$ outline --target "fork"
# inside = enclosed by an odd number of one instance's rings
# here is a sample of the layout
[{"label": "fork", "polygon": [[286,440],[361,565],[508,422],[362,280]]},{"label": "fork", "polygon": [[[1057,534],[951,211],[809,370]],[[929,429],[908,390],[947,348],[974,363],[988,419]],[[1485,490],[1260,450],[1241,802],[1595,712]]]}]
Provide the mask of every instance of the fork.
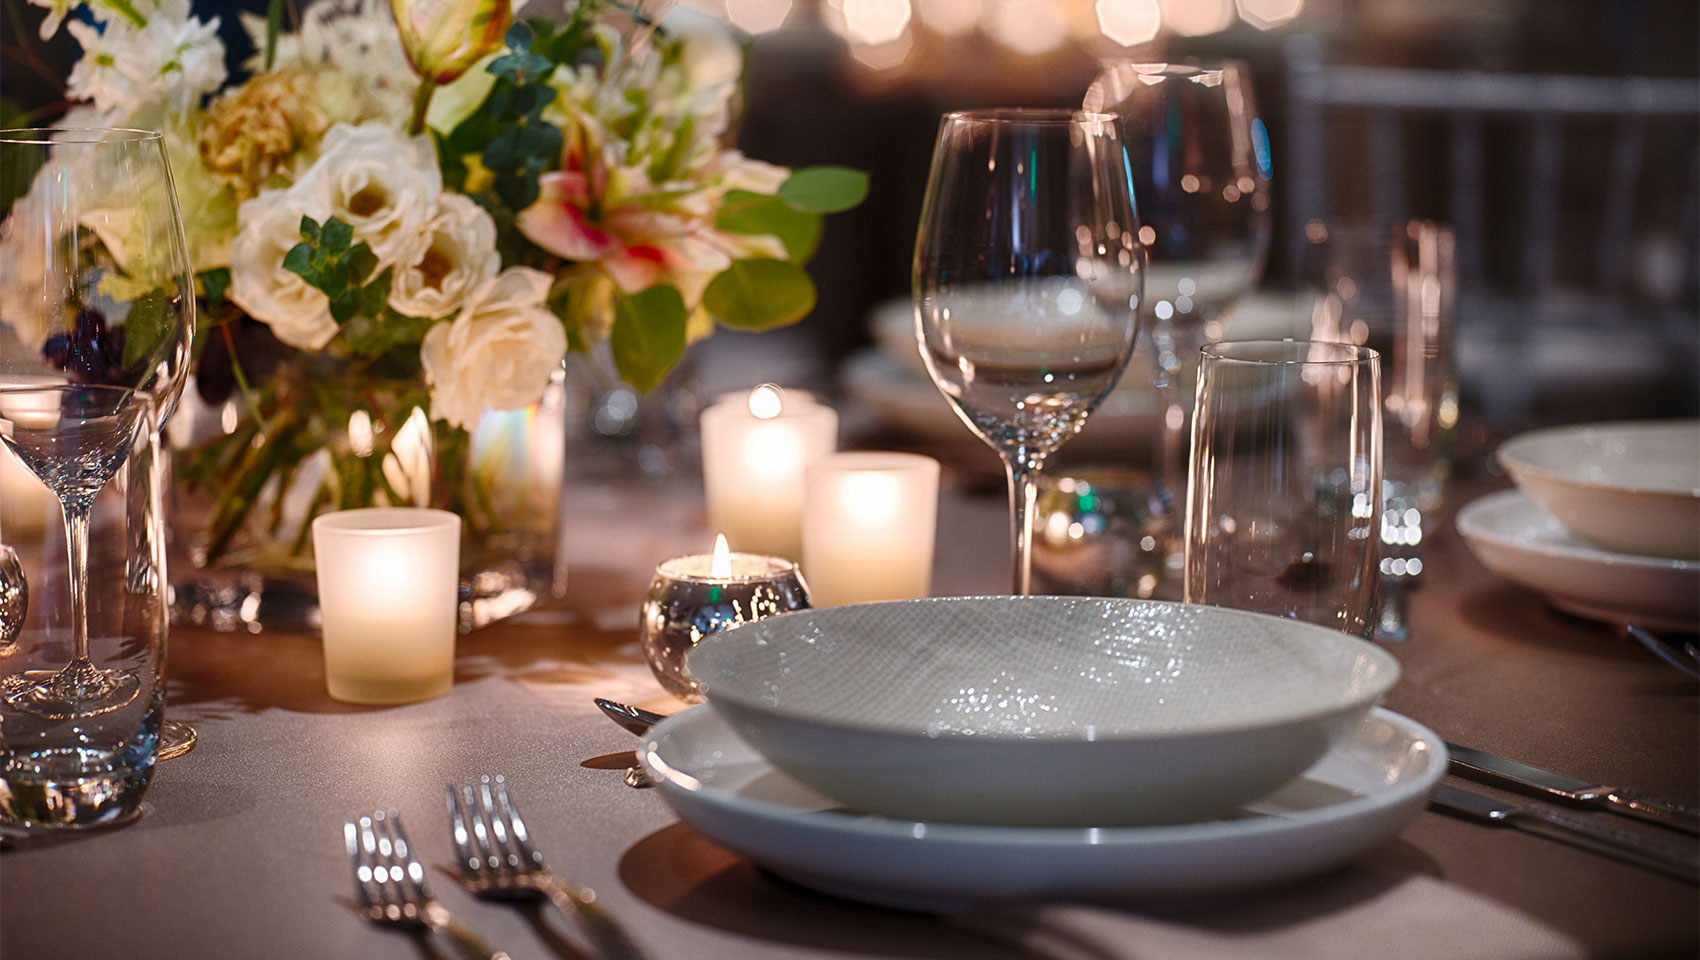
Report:
[{"label": "fork", "polygon": [[496,900],[538,901],[548,899],[569,916],[575,918],[606,960],[643,960],[643,954],[599,906],[594,891],[564,882],[545,867],[542,855],[532,843],[525,822],[511,798],[504,776],[483,776],[458,788],[451,784],[447,787],[450,824],[464,885],[480,898]]},{"label": "fork", "polygon": [[345,822],[345,841],[352,863],[356,887],[367,918],[375,922],[411,930],[439,932],[450,940],[463,955],[474,960],[511,960],[506,952],[494,951],[469,929],[457,921],[429,892],[423,869],[413,853],[397,811],[380,811]]}]

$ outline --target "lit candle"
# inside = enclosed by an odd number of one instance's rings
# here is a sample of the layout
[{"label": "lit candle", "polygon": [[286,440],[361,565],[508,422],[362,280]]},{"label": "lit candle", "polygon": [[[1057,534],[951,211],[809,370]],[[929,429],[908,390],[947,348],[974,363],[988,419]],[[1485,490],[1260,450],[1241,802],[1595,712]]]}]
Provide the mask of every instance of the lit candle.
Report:
[{"label": "lit candle", "polygon": [[377,508],[333,512],[314,519],[313,536],[329,694],[337,699],[357,703],[402,703],[445,696],[451,688],[457,620],[460,517],[445,511],[414,508]]},{"label": "lit candle", "polygon": [[940,467],[936,460],[922,455],[898,453],[839,453],[813,463],[806,472],[806,508],[803,527],[803,568],[816,606],[922,597],[929,595],[935,541]]},{"label": "lit candle", "polygon": [[714,403],[701,416],[704,480],[711,528],[724,532],[734,550],[799,559],[801,555],[801,526],[803,503],[803,472],[810,463],[836,450],[837,413],[803,396],[783,394],[776,386],[762,385],[746,396]]},{"label": "lit candle", "polygon": [[794,563],[783,558],[730,552],[725,534],[717,536],[713,554],[676,557],[658,565],[640,614],[640,641],[650,668],[664,689],[689,703],[703,698],[685,663],[687,654],[704,636],[769,616],[809,607],[811,599]]}]

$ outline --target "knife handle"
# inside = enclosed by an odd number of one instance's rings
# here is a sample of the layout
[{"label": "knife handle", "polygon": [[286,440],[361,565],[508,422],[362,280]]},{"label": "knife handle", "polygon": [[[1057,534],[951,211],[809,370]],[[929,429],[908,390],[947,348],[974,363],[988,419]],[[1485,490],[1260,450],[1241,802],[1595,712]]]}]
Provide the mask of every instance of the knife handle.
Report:
[{"label": "knife handle", "polygon": [[1622,813],[1664,826],[1684,831],[1690,834],[1700,835],[1700,808],[1659,797],[1644,791],[1626,788],[1611,787],[1603,791],[1603,800],[1612,808]]},{"label": "knife handle", "polygon": [[1690,883],[1700,883],[1700,847],[1679,847],[1654,841],[1604,822],[1588,819],[1547,805],[1530,805],[1519,808],[1508,820],[1515,826]]}]

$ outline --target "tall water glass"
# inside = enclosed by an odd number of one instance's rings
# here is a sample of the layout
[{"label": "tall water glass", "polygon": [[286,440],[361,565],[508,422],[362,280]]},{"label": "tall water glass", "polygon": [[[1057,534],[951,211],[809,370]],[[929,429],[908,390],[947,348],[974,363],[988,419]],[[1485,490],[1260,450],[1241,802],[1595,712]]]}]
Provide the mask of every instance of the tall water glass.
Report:
[{"label": "tall water glass", "polygon": [[1436,514],[1450,471],[1450,458],[1458,415],[1457,384],[1451,352],[1456,282],[1453,232],[1444,225],[1420,220],[1385,229],[1311,223],[1307,228],[1307,272],[1316,291],[1310,338],[1359,344],[1377,350],[1384,359],[1384,469],[1380,607],[1376,637],[1387,642],[1409,639],[1405,596],[1423,572],[1422,541],[1434,531]]},{"label": "tall water glass", "polygon": [[1374,350],[1354,345],[1311,341],[1246,341],[1211,344],[1202,349],[1193,432],[1185,530],[1185,594],[1187,601],[1292,617],[1367,637],[1372,632],[1380,506],[1382,439],[1379,358]]},{"label": "tall water glass", "polygon": [[[1187,425],[1199,347],[1222,336],[1222,316],[1255,286],[1262,272],[1271,234],[1271,164],[1266,129],[1258,114],[1247,64],[1226,60],[1193,64],[1120,62],[1109,64],[1088,89],[1084,109],[1117,113],[1126,141],[1148,263],[1144,297],[1145,323],[1153,342],[1154,382],[1164,416],[1155,458],[1169,496],[1177,500],[1185,486]],[[1178,561],[1178,544],[1169,549]]]},{"label": "tall water glass", "polygon": [[1037,477],[1050,455],[1077,432],[1118,380],[1135,345],[1143,263],[1125,150],[1113,116],[1041,110],[993,110],[951,113],[941,123],[917,237],[913,279],[920,351],[931,377],[964,422],[1004,459],[1010,487],[1014,549],[1013,593],[1030,592],[1030,552]]},{"label": "tall water glass", "polygon": [[[166,473],[154,420],[156,406],[143,394],[115,387],[0,388],[0,428],[7,440],[0,452],[0,537],[4,543],[0,574],[0,819],[0,832],[48,833],[118,823],[134,818],[152,773],[160,738],[167,611],[162,484]],[[68,539],[60,513],[81,529]]]}]

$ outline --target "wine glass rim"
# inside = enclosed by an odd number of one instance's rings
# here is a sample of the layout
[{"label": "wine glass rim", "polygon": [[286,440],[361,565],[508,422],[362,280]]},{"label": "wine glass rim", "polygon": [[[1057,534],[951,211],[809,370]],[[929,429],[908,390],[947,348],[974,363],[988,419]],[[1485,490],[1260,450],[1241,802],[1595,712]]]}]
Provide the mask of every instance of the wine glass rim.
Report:
[{"label": "wine glass rim", "polygon": [[161,141],[164,135],[157,131],[129,128],[76,127],[60,128],[28,128],[0,129],[0,143],[46,145],[140,142]]},{"label": "wine glass rim", "polygon": [[[1213,362],[1268,366],[1351,366],[1379,360],[1379,352],[1367,346],[1331,341],[1284,339],[1280,340],[1259,340],[1223,341],[1207,344],[1201,348],[1202,355]],[[1264,355],[1240,356],[1234,354],[1242,351],[1248,353],[1268,353]],[[1270,355],[1290,351],[1288,356]]]},{"label": "wine glass rim", "polygon": [[72,390],[88,392],[107,393],[115,392],[137,396],[150,401],[155,397],[154,391],[143,387],[133,387],[114,384],[104,384],[84,383],[54,379],[44,379],[39,382],[30,382],[0,377],[0,394],[36,393],[55,390]]},{"label": "wine glass rim", "polygon": [[947,123],[961,122],[1006,125],[1076,125],[1111,122],[1114,118],[1113,114],[1095,111],[1065,108],[995,107],[950,111],[944,118]]}]

